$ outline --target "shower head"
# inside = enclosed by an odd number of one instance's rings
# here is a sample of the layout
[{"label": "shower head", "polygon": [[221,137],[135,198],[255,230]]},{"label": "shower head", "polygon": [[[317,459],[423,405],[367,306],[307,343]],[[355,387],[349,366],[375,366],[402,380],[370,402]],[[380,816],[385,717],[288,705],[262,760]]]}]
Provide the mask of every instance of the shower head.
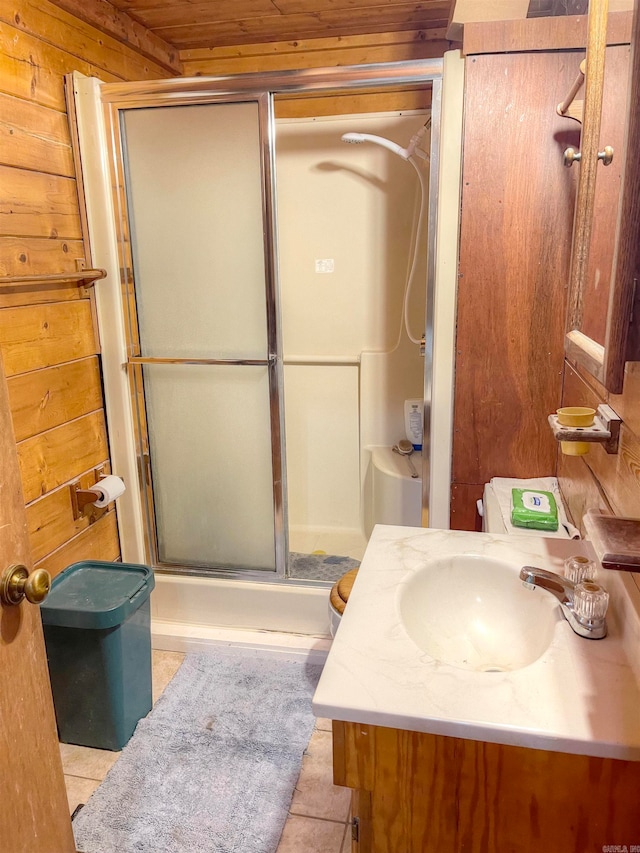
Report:
[{"label": "shower head", "polygon": [[388,139],[378,136],[364,133],[350,132],[342,135],[342,141],[351,144],[360,144],[366,142],[370,142],[386,148],[399,156],[404,160],[408,160],[411,155],[409,151]]}]

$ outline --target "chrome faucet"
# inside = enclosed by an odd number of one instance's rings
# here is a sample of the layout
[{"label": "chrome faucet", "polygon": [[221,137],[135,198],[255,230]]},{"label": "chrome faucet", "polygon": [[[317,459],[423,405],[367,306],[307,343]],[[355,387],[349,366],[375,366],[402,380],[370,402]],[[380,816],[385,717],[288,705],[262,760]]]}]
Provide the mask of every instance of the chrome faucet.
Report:
[{"label": "chrome faucet", "polygon": [[524,566],[520,571],[520,578],[528,589],[539,587],[549,592],[560,601],[561,610],[574,632],[583,637],[593,639],[601,639],[607,635],[605,616],[609,595],[597,584],[591,581],[587,581],[577,584],[567,578],[550,571],[530,566]]}]

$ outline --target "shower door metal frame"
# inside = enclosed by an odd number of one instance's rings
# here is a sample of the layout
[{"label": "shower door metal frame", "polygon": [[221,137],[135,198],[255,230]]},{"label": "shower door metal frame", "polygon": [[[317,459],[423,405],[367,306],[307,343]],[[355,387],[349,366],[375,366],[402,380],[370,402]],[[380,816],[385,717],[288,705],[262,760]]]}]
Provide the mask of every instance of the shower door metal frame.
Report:
[{"label": "shower door metal frame", "polygon": [[[280,95],[328,94],[431,84],[432,88],[428,240],[429,253],[427,275],[425,325],[424,420],[425,448],[422,455],[423,519],[428,519],[430,470],[428,431],[430,427],[433,360],[433,327],[435,283],[436,211],[439,170],[439,131],[443,59],[430,59],[366,65],[207,77],[181,78],[100,85],[109,152],[123,303],[127,332],[127,361],[132,407],[136,421],[138,472],[144,507],[146,550],[156,571],[268,582],[292,582],[286,577],[288,546],[283,390],[283,364],[280,326],[277,243],[274,98]],[[121,113],[130,109],[230,103],[258,102],[262,189],[262,210],[265,233],[265,279],[268,351],[266,360],[218,359],[170,359],[141,357],[135,308],[135,294],[126,197],[127,156],[123,140]],[[269,378],[273,478],[275,571],[184,566],[159,561],[142,375],[143,365],[159,363],[245,365],[267,365]],[[326,582],[303,581],[305,585],[327,586]]]},{"label": "shower door metal frame", "polygon": [[[125,316],[127,321],[127,368],[136,423],[138,469],[143,501],[146,548],[155,570],[174,573],[201,574],[254,579],[274,576],[283,580],[286,567],[286,536],[279,535],[281,530],[286,532],[284,493],[286,481],[284,467],[281,347],[277,319],[277,257],[268,239],[264,241],[267,356],[263,359],[221,358],[178,358],[146,357],[141,355],[136,312],[132,247],[133,237],[126,196],[128,162],[122,113],[139,108],[167,108],[194,104],[194,100],[171,97],[144,103],[105,103],[105,120],[111,148],[114,177],[114,206],[117,213],[117,236]],[[156,364],[168,364],[202,366],[264,366],[268,370],[274,522],[275,571],[186,565],[161,560],[158,547],[152,474],[144,397],[143,367]],[[257,103],[261,174],[262,219],[265,235],[275,234],[274,184],[272,152],[268,130],[272,125],[273,99],[265,92],[246,91],[238,94],[213,94],[195,104]]]},{"label": "shower door metal frame", "polygon": [[427,245],[427,273],[426,282],[423,387],[423,431],[422,454],[422,506],[421,519],[423,527],[428,527],[430,518],[431,474],[431,434],[434,366],[434,330],[436,275],[437,230],[437,219],[440,172],[440,147],[442,88],[442,78],[433,82],[431,113],[430,161]]}]

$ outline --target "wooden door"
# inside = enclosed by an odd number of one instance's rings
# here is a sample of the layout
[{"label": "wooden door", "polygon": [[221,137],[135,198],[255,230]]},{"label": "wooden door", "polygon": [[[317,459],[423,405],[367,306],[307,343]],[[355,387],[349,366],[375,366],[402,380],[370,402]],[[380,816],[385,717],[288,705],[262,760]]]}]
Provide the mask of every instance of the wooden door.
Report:
[{"label": "wooden door", "polygon": [[[19,606],[0,605],[0,800],[2,811],[0,826],[0,852],[8,853],[74,853],[75,847],[67,803],[40,617],[37,606],[24,601]],[[21,563],[32,568],[21,482],[13,429],[8,403],[6,379],[0,356],[0,573],[13,563]]]}]

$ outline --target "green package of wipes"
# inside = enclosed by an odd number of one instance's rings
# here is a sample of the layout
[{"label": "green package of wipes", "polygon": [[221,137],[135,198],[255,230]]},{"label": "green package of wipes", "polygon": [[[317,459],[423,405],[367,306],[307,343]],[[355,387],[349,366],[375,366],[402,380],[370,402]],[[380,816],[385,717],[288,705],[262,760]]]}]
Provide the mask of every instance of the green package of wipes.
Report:
[{"label": "green package of wipes", "polygon": [[556,531],[558,527],[558,513],[557,506],[554,496],[551,492],[526,489],[512,488],[512,503],[511,520],[513,525],[519,527]]}]

